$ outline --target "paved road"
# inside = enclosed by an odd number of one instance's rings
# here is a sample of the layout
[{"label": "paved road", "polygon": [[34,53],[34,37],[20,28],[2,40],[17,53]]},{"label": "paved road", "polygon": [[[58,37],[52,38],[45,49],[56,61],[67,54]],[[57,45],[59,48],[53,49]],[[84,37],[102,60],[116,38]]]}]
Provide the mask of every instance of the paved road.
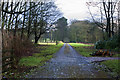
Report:
[{"label": "paved road", "polygon": [[30,75],[29,74],[28,78],[108,78],[110,77],[107,73],[100,70],[97,70],[96,68],[97,66],[91,63],[92,62],[87,59],[87,58],[80,55],[68,44],[64,44],[64,46],[55,54],[54,58],[51,59],[46,65],[41,68],[41,67],[36,70]]}]

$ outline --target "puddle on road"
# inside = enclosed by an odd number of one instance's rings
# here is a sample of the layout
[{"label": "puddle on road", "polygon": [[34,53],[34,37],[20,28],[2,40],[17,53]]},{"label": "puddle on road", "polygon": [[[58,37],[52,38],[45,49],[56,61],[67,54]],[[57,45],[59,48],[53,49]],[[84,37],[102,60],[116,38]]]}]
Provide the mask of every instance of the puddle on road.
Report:
[{"label": "puddle on road", "polygon": [[95,65],[85,60],[87,59],[82,56],[76,53],[76,51],[68,44],[64,44],[64,45],[56,55],[56,57],[51,59],[51,61],[46,64],[43,68],[44,69],[39,69],[39,68],[30,75],[28,75],[28,78],[109,78],[109,75],[106,73],[102,71],[94,69],[97,67]]}]

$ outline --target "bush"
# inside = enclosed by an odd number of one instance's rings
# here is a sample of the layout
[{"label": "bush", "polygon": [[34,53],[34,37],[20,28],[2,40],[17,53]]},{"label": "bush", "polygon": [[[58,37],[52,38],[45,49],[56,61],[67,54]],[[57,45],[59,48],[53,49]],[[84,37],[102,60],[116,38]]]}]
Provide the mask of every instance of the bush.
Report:
[{"label": "bush", "polygon": [[115,47],[114,42],[110,41],[106,41],[105,46],[106,49],[113,49]]},{"label": "bush", "polygon": [[23,35],[23,39],[20,38],[22,37],[18,34],[16,34],[15,38],[12,32],[3,31],[3,38],[2,36],[3,40],[3,51],[5,51],[10,50],[10,51],[4,54],[3,57],[6,57],[11,56],[12,50],[13,52],[14,58],[18,59],[23,56],[28,56],[32,54],[33,53],[29,53],[32,51],[33,47],[33,43],[28,40],[27,39],[25,35]]},{"label": "bush", "polygon": [[25,56],[29,56],[33,54],[30,52],[32,52],[34,47],[33,46],[32,42],[28,41],[30,40],[25,39],[21,40],[20,36],[16,36],[15,40],[12,40],[15,42],[13,43],[14,47],[13,45],[14,53],[15,56],[21,58],[19,57]]},{"label": "bush", "polygon": [[[115,51],[117,47],[118,48],[119,44],[118,41],[118,36],[113,36],[113,37],[105,41],[97,41],[95,44],[95,48],[98,49],[115,49]],[[117,50],[118,50],[118,49],[117,49]]]},{"label": "bush", "polygon": [[106,41],[105,48],[108,49],[116,49],[114,48],[118,47],[119,43],[118,42],[118,36],[113,36],[113,37]]},{"label": "bush", "polygon": [[105,45],[105,43],[107,42],[103,41],[100,40],[95,43],[95,48],[98,49],[104,49]]},{"label": "bush", "polygon": [[120,51],[120,48],[118,47],[117,47],[113,50],[116,51]]}]

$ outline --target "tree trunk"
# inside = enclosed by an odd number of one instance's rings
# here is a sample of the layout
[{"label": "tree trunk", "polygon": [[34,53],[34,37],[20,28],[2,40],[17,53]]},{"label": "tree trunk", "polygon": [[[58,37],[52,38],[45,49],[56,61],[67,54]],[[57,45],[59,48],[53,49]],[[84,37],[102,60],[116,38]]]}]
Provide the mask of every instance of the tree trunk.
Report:
[{"label": "tree trunk", "polygon": [[107,22],[108,26],[108,36],[110,39],[111,35],[111,27],[110,22],[110,18],[108,18],[108,24]]},{"label": "tree trunk", "polygon": [[[30,8],[29,17],[27,29],[27,39],[29,39],[30,35],[31,23],[31,10]],[[30,5],[31,8],[31,2],[29,3]]]},{"label": "tree trunk", "polygon": [[35,43],[38,43],[39,38],[40,40],[41,35],[37,36],[39,37],[35,36]]},{"label": "tree trunk", "polygon": [[111,17],[110,12],[110,7],[111,3],[109,2],[108,1],[108,5],[104,2],[103,1],[103,5],[106,17],[107,21],[106,31],[107,33],[107,37],[110,38],[111,36],[111,25],[110,21]]},{"label": "tree trunk", "polygon": [[39,37],[35,37],[35,44],[37,44],[39,39]]},{"label": "tree trunk", "polygon": [[18,14],[16,17],[15,26],[14,32],[14,36],[15,38],[16,34],[18,27]]},{"label": "tree trunk", "polygon": [[[21,33],[21,40],[23,37],[24,27],[25,23],[24,25],[25,21],[25,11],[24,14],[23,17],[24,15],[23,22]],[[25,10],[26,10],[26,4],[25,6]]]},{"label": "tree trunk", "polygon": [[[120,44],[120,0],[119,2],[118,5],[119,3],[118,8],[118,43]],[[120,45],[119,46],[120,49]]]}]

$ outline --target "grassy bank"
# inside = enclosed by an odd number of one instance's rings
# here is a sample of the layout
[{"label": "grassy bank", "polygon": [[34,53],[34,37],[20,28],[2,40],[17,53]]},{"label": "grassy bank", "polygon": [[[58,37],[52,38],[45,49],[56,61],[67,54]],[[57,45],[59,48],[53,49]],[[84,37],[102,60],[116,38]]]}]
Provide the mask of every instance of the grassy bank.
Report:
[{"label": "grassy bank", "polygon": [[[98,49],[95,49],[93,44],[89,44],[77,43],[68,43],[81,55],[87,57],[94,57],[89,54],[91,54]],[[114,57],[120,57],[120,53],[118,52],[111,51],[111,53],[115,54],[112,56]],[[97,55],[97,57],[98,57],[98,56]]]},{"label": "grassy bank", "polygon": [[[42,66],[46,61],[50,60],[53,56],[54,53],[56,53],[57,51],[59,51],[60,48],[64,45],[61,43],[57,45],[54,44],[51,45],[51,43],[49,43],[47,44],[47,43],[45,44],[44,42],[43,44],[40,45],[43,45],[44,44],[44,46],[39,46],[37,48],[40,49],[40,52],[39,53],[35,53],[32,56],[28,56],[28,57],[23,57],[20,59],[20,61],[19,61],[19,65],[21,65],[21,66],[32,66],[33,67],[33,66]],[[49,44],[49,46],[47,46]],[[46,46],[45,45],[46,45]]]},{"label": "grassy bank", "polygon": [[101,64],[106,66],[108,70],[109,69],[112,73],[113,71],[113,74],[110,74],[114,77],[119,76],[120,78],[120,67],[119,69],[120,64],[120,60],[106,60],[108,61],[104,61],[99,64]]},{"label": "grassy bank", "polygon": [[89,55],[95,51],[94,46],[93,44],[89,44],[77,43],[69,43],[79,54],[84,56],[87,57],[91,57],[93,56]]},{"label": "grassy bank", "polygon": [[40,43],[38,44],[34,44],[33,47],[35,47],[34,50],[34,52],[28,52],[32,54],[30,55],[29,55],[21,57],[16,67],[12,69],[11,73],[7,74],[9,73],[4,73],[4,75],[3,73],[4,77],[13,78],[21,78],[26,77],[24,76],[30,73],[39,66],[42,66],[53,57],[53,54],[57,52],[58,50],[59,52],[59,50],[63,45],[63,43],[59,43],[58,45],[55,45],[55,43]]},{"label": "grassy bank", "polygon": [[56,45],[56,43],[39,43],[37,44],[44,45]]}]

